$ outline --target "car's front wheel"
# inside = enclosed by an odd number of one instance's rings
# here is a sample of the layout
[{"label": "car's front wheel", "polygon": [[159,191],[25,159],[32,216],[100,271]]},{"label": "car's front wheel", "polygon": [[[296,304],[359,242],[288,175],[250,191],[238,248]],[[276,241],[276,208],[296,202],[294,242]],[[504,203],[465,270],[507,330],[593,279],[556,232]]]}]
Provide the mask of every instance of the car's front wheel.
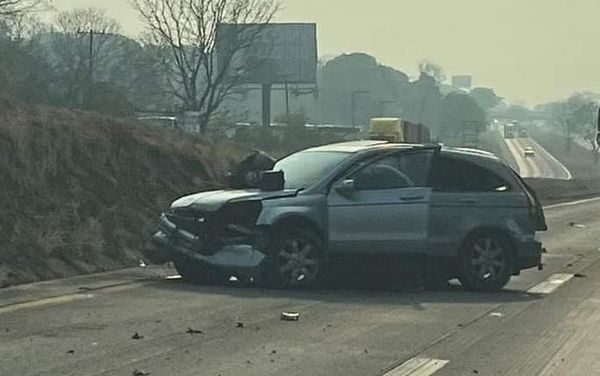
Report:
[{"label": "car's front wheel", "polygon": [[462,285],[469,289],[488,292],[501,290],[509,281],[513,272],[513,257],[512,246],[509,240],[502,236],[491,232],[483,232],[473,235],[466,241],[461,250],[459,256],[459,278]]},{"label": "car's front wheel", "polygon": [[275,235],[266,259],[266,280],[269,286],[275,288],[309,288],[318,286],[324,281],[326,270],[324,250],[324,244],[320,237],[309,230],[299,228],[291,230],[285,230]]}]

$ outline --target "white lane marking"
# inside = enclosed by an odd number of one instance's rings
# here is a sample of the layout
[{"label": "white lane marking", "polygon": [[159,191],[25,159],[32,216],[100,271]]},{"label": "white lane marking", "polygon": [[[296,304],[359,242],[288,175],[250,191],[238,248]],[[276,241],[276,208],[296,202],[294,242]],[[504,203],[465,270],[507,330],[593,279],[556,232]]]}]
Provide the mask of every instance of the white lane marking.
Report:
[{"label": "white lane marking", "polygon": [[382,376],[428,376],[432,375],[450,362],[447,360],[443,360],[427,358],[412,358],[386,373]]},{"label": "white lane marking", "polygon": [[570,180],[572,179],[572,175],[570,171],[559,161],[544,148],[540,145],[533,139],[530,139],[530,143],[534,144],[539,149],[562,170],[566,177],[560,180]]},{"label": "white lane marking", "polygon": [[548,206],[545,206],[544,209],[547,210],[559,208],[572,206],[590,203],[592,202],[599,201],[600,197],[597,197],[593,198],[585,199],[569,202],[556,204]]},{"label": "white lane marking", "polygon": [[528,293],[537,294],[550,294],[555,291],[561,286],[565,283],[574,278],[574,274],[563,273],[559,273],[551,276],[546,280],[527,290]]},{"label": "white lane marking", "polygon": [[39,300],[11,305],[0,308],[0,314],[8,313],[24,309],[38,308],[51,305],[62,304],[68,303],[76,301],[90,299],[95,296],[92,294],[74,294],[68,295],[42,299]]}]

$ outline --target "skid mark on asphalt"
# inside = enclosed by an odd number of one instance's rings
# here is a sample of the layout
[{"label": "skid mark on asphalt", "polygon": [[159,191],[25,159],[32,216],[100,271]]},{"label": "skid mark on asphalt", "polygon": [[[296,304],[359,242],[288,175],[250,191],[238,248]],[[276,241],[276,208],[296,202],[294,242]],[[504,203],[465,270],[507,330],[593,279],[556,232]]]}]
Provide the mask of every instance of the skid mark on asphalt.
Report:
[{"label": "skid mark on asphalt", "polygon": [[527,290],[528,293],[537,294],[550,294],[555,291],[561,286],[567,282],[574,278],[574,274],[564,273],[558,273],[549,277],[547,280],[540,283]]},{"label": "skid mark on asphalt", "polygon": [[445,360],[426,358],[413,358],[384,374],[383,376],[429,376],[440,370],[450,362]]}]

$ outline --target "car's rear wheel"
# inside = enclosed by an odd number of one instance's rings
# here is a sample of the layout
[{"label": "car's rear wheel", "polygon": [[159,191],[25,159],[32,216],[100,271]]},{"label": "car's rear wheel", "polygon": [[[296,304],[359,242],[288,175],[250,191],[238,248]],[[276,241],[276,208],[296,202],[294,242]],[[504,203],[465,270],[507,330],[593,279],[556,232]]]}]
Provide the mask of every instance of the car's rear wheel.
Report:
[{"label": "car's rear wheel", "polygon": [[224,284],[227,280],[226,275],[221,271],[199,262],[188,258],[181,258],[174,262],[177,272],[181,275],[182,279],[193,283],[214,285],[215,284]]},{"label": "car's rear wheel", "polygon": [[506,237],[490,232],[480,232],[470,237],[464,244],[459,255],[459,279],[464,287],[474,290],[488,292],[501,290],[509,281],[513,272],[513,257],[512,246],[510,242]]},{"label": "car's rear wheel", "polygon": [[272,242],[266,261],[266,281],[269,286],[275,288],[310,288],[318,286],[324,281],[326,270],[323,240],[311,231],[300,228],[292,230],[285,230],[278,234]]}]

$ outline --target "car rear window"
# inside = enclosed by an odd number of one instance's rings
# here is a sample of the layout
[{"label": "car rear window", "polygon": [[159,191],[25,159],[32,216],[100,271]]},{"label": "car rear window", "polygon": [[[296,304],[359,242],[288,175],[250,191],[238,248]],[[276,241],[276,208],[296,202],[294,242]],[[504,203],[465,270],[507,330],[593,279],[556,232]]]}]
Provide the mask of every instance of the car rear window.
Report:
[{"label": "car rear window", "polygon": [[510,184],[493,172],[476,164],[456,158],[444,157],[439,157],[434,160],[432,167],[429,182],[434,191],[451,192],[506,192],[511,190]]}]

